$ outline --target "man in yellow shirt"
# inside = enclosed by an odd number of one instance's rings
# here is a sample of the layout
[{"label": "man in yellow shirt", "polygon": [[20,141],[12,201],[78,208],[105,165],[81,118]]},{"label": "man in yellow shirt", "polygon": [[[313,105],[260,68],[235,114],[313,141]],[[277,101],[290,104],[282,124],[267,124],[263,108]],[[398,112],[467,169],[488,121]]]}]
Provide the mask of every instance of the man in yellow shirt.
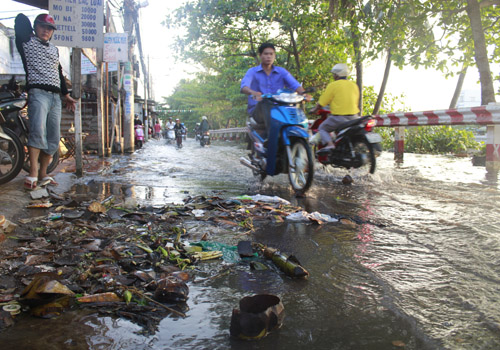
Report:
[{"label": "man in yellow shirt", "polygon": [[339,63],[334,66],[331,71],[335,81],[329,84],[326,89],[320,97],[317,104],[310,112],[313,113],[324,106],[329,105],[330,109],[330,116],[319,126],[319,132],[323,143],[328,145],[320,150],[323,153],[335,148],[330,133],[334,131],[339,125],[347,121],[352,120],[357,118],[360,111],[358,106],[359,104],[359,87],[352,81],[346,79],[349,74],[349,69],[347,65],[343,63]]}]

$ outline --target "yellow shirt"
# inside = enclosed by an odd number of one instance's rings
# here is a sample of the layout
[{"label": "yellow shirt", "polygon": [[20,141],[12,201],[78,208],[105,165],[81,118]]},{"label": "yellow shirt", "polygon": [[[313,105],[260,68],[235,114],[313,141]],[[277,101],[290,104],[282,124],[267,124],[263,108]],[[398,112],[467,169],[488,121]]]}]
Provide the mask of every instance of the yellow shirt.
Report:
[{"label": "yellow shirt", "polygon": [[354,115],[359,113],[360,111],[358,107],[359,99],[359,89],[356,83],[352,81],[344,79],[339,79],[329,84],[326,89],[320,97],[318,103],[322,106],[330,105],[330,113],[333,115]]}]

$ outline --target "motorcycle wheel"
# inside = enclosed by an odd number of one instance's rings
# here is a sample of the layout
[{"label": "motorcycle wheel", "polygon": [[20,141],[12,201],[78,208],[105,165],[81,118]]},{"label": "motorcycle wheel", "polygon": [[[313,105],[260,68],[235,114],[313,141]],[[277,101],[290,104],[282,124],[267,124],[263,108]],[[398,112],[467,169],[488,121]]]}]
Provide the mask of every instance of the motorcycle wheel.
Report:
[{"label": "motorcycle wheel", "polygon": [[22,168],[24,160],[24,151],[23,146],[17,135],[11,130],[7,128],[3,128],[3,132],[13,140],[6,139],[0,137],[0,184],[6,183],[14,178],[18,175]]},{"label": "motorcycle wheel", "polygon": [[[59,148],[56,153],[52,156],[52,159],[47,168],[47,174],[48,174],[54,171],[58,165],[60,157]],[[28,150],[27,146],[24,146],[25,156],[24,162],[22,168],[27,172],[31,171],[30,170],[30,163]]]},{"label": "motorcycle wheel", "polygon": [[203,137],[200,141],[201,148],[202,147],[206,146],[205,145],[205,142]]},{"label": "motorcycle wheel", "polygon": [[358,155],[366,157],[367,163],[353,171],[358,175],[362,175],[362,173],[367,171],[372,175],[375,171],[376,165],[376,161],[375,152],[372,144],[368,142],[368,141],[364,139],[355,140],[353,144],[354,151],[357,157]]},{"label": "motorcycle wheel", "polygon": [[288,169],[288,174],[290,183],[293,189],[296,191],[304,193],[312,184],[314,173],[314,162],[311,149],[304,139],[296,139],[291,146],[291,155],[292,157],[291,162],[295,165],[295,170]]}]

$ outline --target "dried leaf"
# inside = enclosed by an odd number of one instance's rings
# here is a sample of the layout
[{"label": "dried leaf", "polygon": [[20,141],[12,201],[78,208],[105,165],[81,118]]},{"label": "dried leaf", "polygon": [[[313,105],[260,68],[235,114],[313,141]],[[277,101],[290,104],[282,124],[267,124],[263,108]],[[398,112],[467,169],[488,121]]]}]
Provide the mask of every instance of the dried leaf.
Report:
[{"label": "dried leaf", "polygon": [[121,298],[117,296],[114,292],[106,292],[108,293],[103,293],[91,295],[84,296],[77,298],[77,301],[83,303],[104,302],[121,302],[122,300]]},{"label": "dried leaf", "polygon": [[106,211],[106,207],[100,203],[98,202],[94,202],[89,205],[88,210],[94,213],[105,213]]}]

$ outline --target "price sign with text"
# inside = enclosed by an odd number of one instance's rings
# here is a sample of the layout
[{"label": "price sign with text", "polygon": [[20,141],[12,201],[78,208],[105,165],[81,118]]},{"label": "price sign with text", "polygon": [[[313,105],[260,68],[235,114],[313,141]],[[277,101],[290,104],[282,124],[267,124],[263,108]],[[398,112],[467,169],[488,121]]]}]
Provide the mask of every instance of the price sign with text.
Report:
[{"label": "price sign with text", "polygon": [[106,33],[104,36],[103,61],[106,62],[128,62],[128,33]]},{"label": "price sign with text", "polygon": [[103,4],[104,0],[49,0],[49,12],[54,19],[57,27],[51,40],[54,45],[59,46],[83,48],[103,48],[103,14],[104,8]]}]

